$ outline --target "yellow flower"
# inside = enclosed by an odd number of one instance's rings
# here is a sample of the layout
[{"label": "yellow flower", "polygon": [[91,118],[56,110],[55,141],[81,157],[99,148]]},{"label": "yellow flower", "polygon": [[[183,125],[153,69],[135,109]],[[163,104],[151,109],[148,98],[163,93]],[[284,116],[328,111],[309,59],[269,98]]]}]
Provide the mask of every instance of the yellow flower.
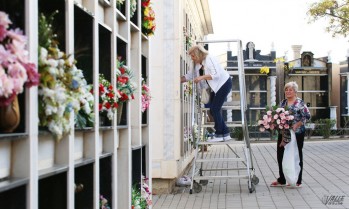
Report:
[{"label": "yellow flower", "polygon": [[285,62],[284,58],[282,57],[278,57],[280,58],[275,58],[274,61],[274,63]]},{"label": "yellow flower", "polygon": [[265,66],[263,66],[262,68],[261,66],[260,73],[263,74],[268,74],[270,70],[269,67]]}]

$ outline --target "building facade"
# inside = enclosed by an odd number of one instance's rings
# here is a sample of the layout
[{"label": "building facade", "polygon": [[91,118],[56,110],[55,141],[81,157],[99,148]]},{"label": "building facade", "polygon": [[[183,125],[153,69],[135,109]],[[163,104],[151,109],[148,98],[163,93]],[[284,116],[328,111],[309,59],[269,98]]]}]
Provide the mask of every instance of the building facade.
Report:
[{"label": "building facade", "polygon": [[155,193],[170,192],[175,182],[176,178],[183,174],[183,173],[193,158],[193,154],[189,138],[182,137],[188,133],[191,126],[189,121],[190,109],[190,100],[188,96],[185,96],[184,91],[188,86],[180,83],[180,76],[187,72],[190,60],[187,51],[195,40],[204,40],[206,35],[213,33],[210,13],[207,0],[181,0],[179,1],[159,1],[154,3],[154,7],[157,12],[157,32],[152,40],[151,47],[151,53],[155,59],[150,68],[151,81],[154,85],[152,93],[152,112],[150,116],[153,119],[151,132],[154,146],[152,153],[152,166],[153,190]]}]

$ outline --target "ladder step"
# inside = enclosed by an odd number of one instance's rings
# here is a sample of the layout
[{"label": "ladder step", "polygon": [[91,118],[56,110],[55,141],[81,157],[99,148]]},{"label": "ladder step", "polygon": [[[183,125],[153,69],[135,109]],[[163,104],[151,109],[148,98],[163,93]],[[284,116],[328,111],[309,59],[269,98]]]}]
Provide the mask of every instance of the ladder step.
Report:
[{"label": "ladder step", "polygon": [[215,142],[213,142],[201,141],[196,144],[200,145],[220,145],[235,144],[244,144],[244,141],[240,141],[230,140],[229,141]]},{"label": "ladder step", "polygon": [[196,180],[212,180],[216,179],[220,180],[233,179],[239,178],[237,179],[247,179],[250,177],[246,175],[236,175],[234,176],[194,176],[193,179]]},{"label": "ladder step", "polygon": [[[229,127],[242,127],[242,124],[240,123],[232,123],[226,122],[226,126]],[[214,127],[214,124],[212,123],[208,123],[210,124],[203,124],[200,126],[205,127]]]},{"label": "ladder step", "polygon": [[240,162],[245,161],[245,159],[239,158],[206,158],[204,159],[196,159],[196,162]]},{"label": "ladder step", "polygon": [[[241,110],[241,106],[239,105],[223,105],[222,108],[224,110],[232,109],[233,110]],[[202,108],[200,109],[206,111],[210,109],[211,108]]]}]

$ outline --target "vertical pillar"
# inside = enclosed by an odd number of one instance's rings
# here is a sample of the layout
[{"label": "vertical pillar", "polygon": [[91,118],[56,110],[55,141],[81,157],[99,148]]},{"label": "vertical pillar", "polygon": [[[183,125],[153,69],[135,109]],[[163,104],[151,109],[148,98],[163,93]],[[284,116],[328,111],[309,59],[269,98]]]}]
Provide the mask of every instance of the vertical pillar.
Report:
[{"label": "vertical pillar", "polygon": [[270,79],[270,102],[271,106],[277,105],[276,104],[276,80],[277,76],[271,76],[267,77]]},{"label": "vertical pillar", "polygon": [[347,112],[346,110],[346,115],[349,115],[349,74],[346,74],[347,84],[346,91],[347,95],[346,108]]},{"label": "vertical pillar", "polygon": [[334,130],[337,130],[337,114],[336,112],[337,106],[330,106],[330,119],[332,119],[336,121],[332,128],[330,129]]}]

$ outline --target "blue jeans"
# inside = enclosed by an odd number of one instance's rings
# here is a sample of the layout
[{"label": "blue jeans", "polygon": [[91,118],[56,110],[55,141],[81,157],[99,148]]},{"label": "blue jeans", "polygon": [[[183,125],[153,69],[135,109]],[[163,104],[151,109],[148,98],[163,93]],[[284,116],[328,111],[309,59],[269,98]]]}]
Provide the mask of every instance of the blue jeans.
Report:
[{"label": "blue jeans", "polygon": [[214,127],[216,131],[215,136],[218,137],[225,137],[230,135],[230,132],[224,121],[221,110],[224,103],[228,94],[231,92],[232,88],[232,80],[230,77],[225,83],[217,92],[213,94],[213,97],[210,103],[210,111],[213,117],[215,122],[215,126]]}]

